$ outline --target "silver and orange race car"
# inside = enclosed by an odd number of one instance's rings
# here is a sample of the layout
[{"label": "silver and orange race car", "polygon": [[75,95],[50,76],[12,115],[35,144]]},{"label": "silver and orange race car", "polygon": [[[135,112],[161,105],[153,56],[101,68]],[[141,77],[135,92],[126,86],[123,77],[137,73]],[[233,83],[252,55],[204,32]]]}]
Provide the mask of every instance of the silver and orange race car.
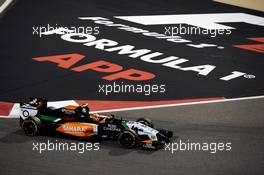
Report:
[{"label": "silver and orange race car", "polygon": [[94,113],[90,113],[88,105],[84,104],[79,106],[73,106],[71,105],[59,108],[49,107],[47,105],[47,100],[39,98],[31,98],[28,103],[20,103],[20,124],[26,135],[33,136],[40,134],[50,133],[90,139],[94,138],[102,140],[117,140],[121,146],[128,148],[139,147],[151,149],[157,149],[163,147],[173,135],[172,131],[169,131],[161,129],[155,129],[152,122],[146,118],[140,118],[135,121],[131,121],[116,117],[113,115],[106,115]]}]

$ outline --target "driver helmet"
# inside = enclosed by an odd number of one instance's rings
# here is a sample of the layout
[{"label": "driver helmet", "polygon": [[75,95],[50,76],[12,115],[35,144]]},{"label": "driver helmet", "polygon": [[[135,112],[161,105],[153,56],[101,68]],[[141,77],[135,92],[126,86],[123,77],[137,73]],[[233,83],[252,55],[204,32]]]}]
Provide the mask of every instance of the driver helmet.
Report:
[{"label": "driver helmet", "polygon": [[90,111],[88,103],[86,103],[84,104],[81,105],[82,110],[81,108],[82,112],[82,113],[86,113],[89,114],[89,110]]},{"label": "driver helmet", "polygon": [[37,98],[35,98],[33,99],[29,102],[31,105],[37,105]]}]

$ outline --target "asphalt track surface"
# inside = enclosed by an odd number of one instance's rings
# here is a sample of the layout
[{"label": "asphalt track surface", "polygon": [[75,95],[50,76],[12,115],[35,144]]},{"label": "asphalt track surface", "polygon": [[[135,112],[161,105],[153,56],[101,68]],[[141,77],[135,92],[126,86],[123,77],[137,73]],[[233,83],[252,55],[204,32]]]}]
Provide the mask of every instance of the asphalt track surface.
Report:
[{"label": "asphalt track surface", "polygon": [[140,116],[149,117],[157,126],[172,130],[175,135],[174,142],[181,140],[190,140],[194,142],[232,142],[232,150],[227,152],[223,151],[213,154],[208,152],[198,151],[178,151],[173,154],[167,150],[162,149],[157,151],[152,151],[136,149],[126,149],[120,148],[118,144],[114,142],[102,142],[99,151],[87,151],[82,154],[72,151],[47,151],[40,154],[36,151],[32,151],[33,147],[33,143],[59,140],[61,142],[79,142],[75,140],[67,140],[58,138],[41,136],[37,137],[29,137],[25,136],[19,126],[17,119],[0,119],[0,171],[2,175],[13,174],[73,174],[153,174],[232,174],[236,175],[245,174],[263,174],[264,170],[264,126],[263,111],[264,99],[254,99],[250,100],[214,103],[208,104],[201,104],[173,107],[116,112],[117,115],[134,119]]},{"label": "asphalt track surface", "polygon": [[[210,48],[198,49],[188,46],[184,43],[175,43],[126,31],[97,24],[92,21],[78,19],[78,17],[85,17],[98,16],[110,19],[113,22],[140,28],[154,32],[165,33],[164,27],[173,25],[162,25],[146,26],[118,19],[113,16],[141,15],[193,14],[208,13],[245,13],[262,17],[263,13],[256,11],[214,2],[207,0],[200,1],[182,0],[175,1],[171,0],[165,1],[114,1],[92,0],[88,1],[82,0],[77,3],[73,0],[53,0],[47,1],[34,0],[18,1],[1,20],[0,37],[0,44],[2,48],[0,52],[1,60],[0,72],[1,76],[0,100],[12,102],[25,101],[31,96],[42,97],[54,101],[70,99],[71,100],[169,100],[202,98],[219,97],[232,98],[263,95],[264,80],[263,75],[263,54],[233,47],[238,44],[258,44],[258,42],[248,40],[247,38],[262,37],[263,31],[262,26],[240,23],[224,23],[235,28],[230,36],[220,35],[214,38],[209,35],[183,35],[183,39],[192,40],[191,44],[209,43],[225,47],[225,49]],[[180,66],[187,67],[208,64],[215,65],[216,69],[206,76],[199,75],[195,72],[183,71],[145,62],[138,58],[132,59],[125,55],[119,55],[115,52],[111,53],[82,45],[65,41],[56,35],[41,37],[34,32],[33,27],[47,27],[48,23],[52,27],[60,26],[73,27],[84,26],[99,27],[100,31],[99,35],[93,34],[98,39],[104,38],[116,41],[122,45],[132,44],[137,49],[148,49],[164,53],[164,56],[176,56],[190,61]],[[75,65],[78,66],[95,61],[103,60],[118,64],[127,69],[133,68],[153,73],[157,76],[153,79],[142,82],[123,81],[128,84],[166,84],[166,93],[153,93],[149,96],[145,96],[139,93],[122,93],[107,95],[98,92],[98,84],[109,84],[109,81],[102,79],[106,74],[90,70],[79,73],[66,69],[60,68],[55,63],[45,62],[37,62],[31,58],[65,54],[76,53],[84,55],[85,59]],[[239,71],[255,75],[255,79],[246,79],[242,77],[227,82],[218,79],[231,73],[231,71]],[[117,80],[118,84],[123,80]]]},{"label": "asphalt track surface", "polygon": [[[114,53],[109,53],[63,41],[56,36],[46,37],[40,37],[32,35],[32,27],[50,24],[66,26],[95,25],[91,22],[77,20],[79,16],[99,16],[108,18],[112,21],[161,33],[164,32],[164,26],[144,26],[114,18],[113,16],[163,14],[221,13],[233,13],[240,12],[264,17],[262,12],[227,5],[205,0],[201,1],[180,0],[174,1],[122,1],[82,0],[78,2],[71,0],[52,0],[48,1],[32,0],[24,1],[20,0],[1,18],[0,37],[0,56],[1,60],[0,69],[1,84],[0,89],[0,101],[18,102],[27,100],[30,96],[44,97],[52,101],[58,100],[169,100],[219,97],[232,98],[260,95],[264,95],[263,62],[263,54],[231,47],[236,44],[252,44],[256,43],[245,39],[249,37],[263,37],[263,31],[262,27],[241,23],[233,23],[227,24],[236,28],[230,37],[220,37],[214,38],[199,36],[185,36],[196,43],[206,42],[224,46],[225,50],[218,50],[214,48],[199,50],[182,45],[178,45],[111,28],[100,26],[101,33],[97,38],[108,38],[124,44],[131,44],[139,48],[147,48],[188,59],[194,64],[213,64],[217,66],[217,70],[205,78],[189,72],[184,72],[166,69],[159,66],[128,59]],[[158,127],[171,130],[175,133],[174,143],[180,140],[190,140],[196,142],[232,142],[232,150],[228,152],[218,152],[214,154],[200,151],[180,151],[173,154],[166,150],[150,151],[135,149],[122,149],[117,143],[109,142],[101,143],[99,151],[86,152],[82,154],[71,151],[48,151],[41,154],[32,150],[34,142],[47,142],[47,140],[65,142],[80,142],[78,141],[44,136],[32,137],[25,136],[19,126],[17,119],[0,119],[0,175],[12,174],[121,174],[240,174],[264,174],[264,128],[263,110],[264,99],[258,99],[201,104],[183,106],[115,112],[115,114],[132,119],[144,116],[150,118]],[[152,72],[157,75],[156,79],[144,83],[165,83],[168,87],[168,92],[164,95],[153,95],[147,96],[131,94],[122,94],[107,96],[96,93],[98,84],[107,82],[101,79],[103,74],[95,72],[88,72],[77,74],[68,70],[59,68],[55,64],[35,62],[32,58],[42,56],[55,55],[68,53],[77,53],[85,55],[90,59],[84,61],[95,61],[102,58],[108,61]],[[230,82],[223,82],[218,79],[225,74],[236,69],[257,76],[250,80],[241,78]]]}]

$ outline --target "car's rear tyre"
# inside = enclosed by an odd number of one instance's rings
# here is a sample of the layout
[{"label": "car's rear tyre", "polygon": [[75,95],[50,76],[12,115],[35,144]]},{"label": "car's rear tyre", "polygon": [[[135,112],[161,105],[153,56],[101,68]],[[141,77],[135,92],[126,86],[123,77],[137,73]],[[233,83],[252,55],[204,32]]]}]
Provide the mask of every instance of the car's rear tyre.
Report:
[{"label": "car's rear tyre", "polygon": [[150,119],[146,118],[140,118],[136,120],[136,121],[148,126],[152,128],[154,127],[154,125]]},{"label": "car's rear tyre", "polygon": [[126,148],[132,148],[136,146],[137,140],[137,135],[134,131],[130,130],[125,130],[121,132],[118,138],[118,143],[122,146]]},{"label": "car's rear tyre", "polygon": [[35,117],[31,117],[27,118],[27,119],[23,121],[22,126],[21,126],[24,131],[25,134],[29,136],[34,136],[39,134],[40,130],[41,122],[39,118]]}]

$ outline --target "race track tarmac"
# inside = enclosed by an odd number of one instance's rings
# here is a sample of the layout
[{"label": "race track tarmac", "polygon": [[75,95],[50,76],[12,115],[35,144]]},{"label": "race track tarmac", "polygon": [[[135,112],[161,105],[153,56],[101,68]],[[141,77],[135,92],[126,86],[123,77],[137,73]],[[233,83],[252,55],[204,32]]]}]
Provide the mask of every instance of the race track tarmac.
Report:
[{"label": "race track tarmac", "polygon": [[127,149],[121,148],[117,143],[108,141],[102,142],[98,151],[87,151],[82,154],[75,151],[46,151],[41,154],[37,151],[33,151],[33,143],[40,142],[75,142],[77,143],[81,141],[43,136],[35,137],[26,137],[18,125],[17,119],[0,119],[0,174],[6,175],[11,174],[32,174],[36,175],[43,174],[63,174],[67,175],[78,174],[115,174],[119,175],[128,174],[200,174],[230,174],[234,175],[247,174],[262,174],[264,171],[264,126],[263,111],[264,99],[253,99],[251,100],[235,101],[206,104],[202,104],[162,108],[115,112],[116,115],[132,119],[139,117],[147,117],[153,120],[157,127],[168,129],[173,131],[175,135],[173,142],[189,140],[193,142],[232,142],[232,151],[220,151],[214,154],[208,152],[198,151],[176,151],[172,154],[170,151],[162,149],[157,151],[152,151],[137,149]]}]

